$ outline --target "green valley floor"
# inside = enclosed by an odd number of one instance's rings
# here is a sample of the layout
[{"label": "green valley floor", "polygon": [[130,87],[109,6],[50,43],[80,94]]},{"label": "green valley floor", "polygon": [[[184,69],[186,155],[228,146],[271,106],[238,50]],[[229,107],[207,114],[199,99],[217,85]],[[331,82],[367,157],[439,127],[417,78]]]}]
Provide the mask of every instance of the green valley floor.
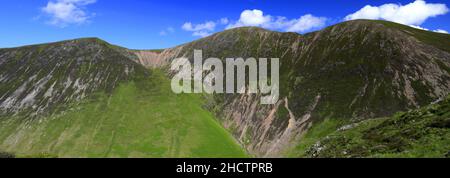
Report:
[{"label": "green valley floor", "polygon": [[70,106],[70,110],[64,113],[45,118],[31,120],[18,117],[10,118],[1,118],[0,129],[0,151],[15,153],[17,157],[247,157],[244,150],[220,124],[211,113],[202,108],[203,100],[200,95],[176,95],[170,89],[170,82],[161,71],[154,70],[150,78],[120,85],[111,96],[100,93],[80,103]]}]

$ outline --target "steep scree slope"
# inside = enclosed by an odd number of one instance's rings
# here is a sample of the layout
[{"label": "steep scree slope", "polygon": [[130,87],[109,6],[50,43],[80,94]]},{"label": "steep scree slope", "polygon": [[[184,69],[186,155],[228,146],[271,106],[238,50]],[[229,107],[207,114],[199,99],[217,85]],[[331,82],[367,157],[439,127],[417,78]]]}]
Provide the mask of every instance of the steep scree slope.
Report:
[{"label": "steep scree slope", "polygon": [[280,70],[281,98],[276,105],[259,105],[260,95],[215,95],[214,104],[209,105],[222,122],[247,149],[251,154],[270,157],[281,156],[285,150],[298,140],[313,123],[328,118],[340,118],[356,120],[393,115],[394,112],[417,108],[445,96],[450,92],[450,54],[448,50],[450,45],[450,35],[424,31],[391,22],[359,20],[334,25],[317,32],[301,35],[294,33],[281,33],[248,27],[232,29],[183,45],[141,57],[142,64],[152,66],[156,64],[160,66],[168,65],[175,57],[187,57],[192,60],[194,49],[202,49],[204,58],[215,57],[223,59],[230,57],[280,58],[281,64]]},{"label": "steep scree slope", "polygon": [[64,106],[72,102],[81,100],[93,92],[103,91],[109,94],[120,82],[127,81],[147,75],[147,69],[129,59],[131,53],[127,54],[126,50],[111,45],[101,40],[94,38],[84,39],[72,40],[48,44],[28,46],[18,48],[4,49],[0,49],[0,108],[2,115],[14,115],[19,114],[32,117],[53,112],[60,108],[64,111]]}]

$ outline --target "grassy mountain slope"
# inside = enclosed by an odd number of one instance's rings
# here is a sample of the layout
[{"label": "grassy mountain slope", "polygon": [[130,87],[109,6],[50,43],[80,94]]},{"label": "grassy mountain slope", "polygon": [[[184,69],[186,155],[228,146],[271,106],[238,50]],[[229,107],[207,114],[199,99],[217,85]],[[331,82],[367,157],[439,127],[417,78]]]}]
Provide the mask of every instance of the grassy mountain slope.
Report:
[{"label": "grassy mountain slope", "polygon": [[[300,142],[300,150],[304,150],[321,138],[335,131],[336,127],[366,119],[391,116],[395,112],[418,108],[449,94],[450,88],[450,54],[448,50],[450,35],[428,32],[389,22],[358,20],[341,23],[310,34],[282,33],[251,27],[230,29],[193,42],[169,49],[154,51],[133,51],[109,44],[98,39],[83,39],[8,49],[0,49],[0,151],[15,152],[20,155],[46,153],[64,157],[210,157],[245,156],[244,152],[216,121],[209,111],[213,112],[223,126],[253,155],[264,157],[277,157]],[[193,49],[202,49],[204,58],[215,57],[223,59],[231,57],[280,58],[280,101],[273,105],[259,105],[261,94],[238,95],[215,95],[206,101],[196,95],[173,95],[163,75],[148,70],[138,63],[152,67],[164,67],[177,57],[193,58]],[[306,155],[306,151],[296,151],[293,155]]]},{"label": "grassy mountain slope", "polygon": [[[447,99],[423,108],[406,112],[401,112],[387,118],[373,119],[354,124],[343,126],[336,130],[335,126],[340,125],[326,121],[314,128],[307,134],[306,138],[311,140],[298,146],[296,150],[292,151],[291,156],[322,157],[450,157],[450,95]],[[320,137],[314,137],[313,133],[322,134]],[[323,127],[329,125],[332,127]]]},{"label": "grassy mountain slope", "polygon": [[212,114],[203,108],[203,97],[195,95],[175,95],[170,88],[170,81],[160,70],[149,70],[134,62],[136,56],[125,49],[111,45],[98,39],[79,39],[47,44],[8,49],[0,49],[1,98],[0,133],[0,152],[10,152],[20,156],[29,156],[36,157],[47,156],[70,157],[246,157],[245,152],[221,125],[217,123]]},{"label": "grassy mountain slope", "polygon": [[280,33],[252,27],[246,27],[227,30],[196,41],[163,51],[154,57],[150,57],[148,61],[166,61],[169,65],[171,60],[177,57],[187,57],[192,60],[194,48],[203,50],[203,58],[215,57],[223,59],[242,57],[266,58],[275,57],[280,59],[280,101],[274,105],[259,105],[260,95],[216,95],[213,109],[224,125],[232,131],[234,136],[240,140],[251,153],[261,156],[280,156],[284,149],[293,145],[310,127],[327,119],[361,120],[379,117],[387,117],[399,111],[418,108],[447,95],[450,90],[450,53],[446,50],[450,46],[449,35],[424,31],[391,22],[364,20],[355,20],[334,25],[319,31],[302,35],[294,33]]},{"label": "grassy mountain slope", "polygon": [[111,93],[117,85],[123,82],[134,80],[138,78],[145,77],[147,72],[145,68],[129,59],[129,54],[122,49],[111,45],[101,40],[94,38],[86,38],[84,39],[79,39],[39,45],[26,46],[17,48],[4,49],[0,49],[0,111],[0,115],[13,115],[20,114],[30,118],[47,114],[60,110],[66,110],[65,106],[71,102],[81,100],[92,93],[101,91],[107,93]]},{"label": "grassy mountain slope", "polygon": [[193,95],[176,95],[171,92],[169,80],[160,72],[154,71],[148,79],[122,84],[109,96],[104,93],[98,93],[94,96],[74,106],[66,113],[23,123],[21,118],[0,118],[0,149],[20,155],[37,155],[44,153],[61,157],[244,157],[245,153],[242,149],[214,118],[210,113],[202,108],[203,101],[201,97]]},{"label": "grassy mountain slope", "polygon": [[441,33],[437,33],[429,31],[419,29],[415,28],[411,28],[411,27],[396,23],[384,21],[375,21],[378,23],[382,24],[386,27],[395,29],[403,31],[405,33],[410,35],[423,42],[436,47],[445,51],[450,52],[450,36],[449,34]]}]

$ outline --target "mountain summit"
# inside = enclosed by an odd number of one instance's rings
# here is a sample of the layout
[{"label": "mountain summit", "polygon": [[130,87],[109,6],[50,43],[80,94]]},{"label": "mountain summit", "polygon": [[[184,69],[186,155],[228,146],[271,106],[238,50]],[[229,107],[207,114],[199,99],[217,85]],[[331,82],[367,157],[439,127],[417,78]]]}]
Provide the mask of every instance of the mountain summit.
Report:
[{"label": "mountain summit", "polygon": [[54,43],[28,46],[18,48],[0,49],[0,78],[1,84],[0,88],[1,98],[0,97],[2,114],[26,114],[29,116],[36,116],[41,114],[45,114],[72,102],[81,100],[93,93],[101,91],[112,92],[119,83],[130,80],[138,76],[144,76],[147,72],[145,68],[130,60],[126,50],[122,48],[113,46],[102,40],[95,38],[85,38]]}]

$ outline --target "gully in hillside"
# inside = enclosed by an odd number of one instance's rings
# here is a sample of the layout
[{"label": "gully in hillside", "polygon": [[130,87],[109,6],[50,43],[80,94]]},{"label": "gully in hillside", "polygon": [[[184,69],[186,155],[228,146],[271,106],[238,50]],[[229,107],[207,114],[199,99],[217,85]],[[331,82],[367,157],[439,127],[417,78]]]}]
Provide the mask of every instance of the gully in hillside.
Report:
[{"label": "gully in hillside", "polygon": [[[270,71],[270,81],[268,74],[268,63],[267,58],[260,58],[258,61],[254,58],[248,58],[245,60],[241,58],[226,58],[225,87],[224,86],[224,67],[222,61],[218,58],[208,58],[203,63],[202,50],[194,50],[194,65],[192,68],[191,64],[187,58],[177,58],[172,63],[171,70],[179,72],[173,77],[171,86],[174,93],[200,93],[204,92],[209,94],[216,93],[223,93],[225,92],[230,94],[237,93],[256,93],[260,92],[264,95],[261,99],[261,104],[275,104],[279,98],[279,58],[271,58]],[[204,72],[208,74],[204,78],[203,76]],[[194,81],[194,87],[192,88],[192,81]],[[245,71],[248,67],[248,72]]]}]

